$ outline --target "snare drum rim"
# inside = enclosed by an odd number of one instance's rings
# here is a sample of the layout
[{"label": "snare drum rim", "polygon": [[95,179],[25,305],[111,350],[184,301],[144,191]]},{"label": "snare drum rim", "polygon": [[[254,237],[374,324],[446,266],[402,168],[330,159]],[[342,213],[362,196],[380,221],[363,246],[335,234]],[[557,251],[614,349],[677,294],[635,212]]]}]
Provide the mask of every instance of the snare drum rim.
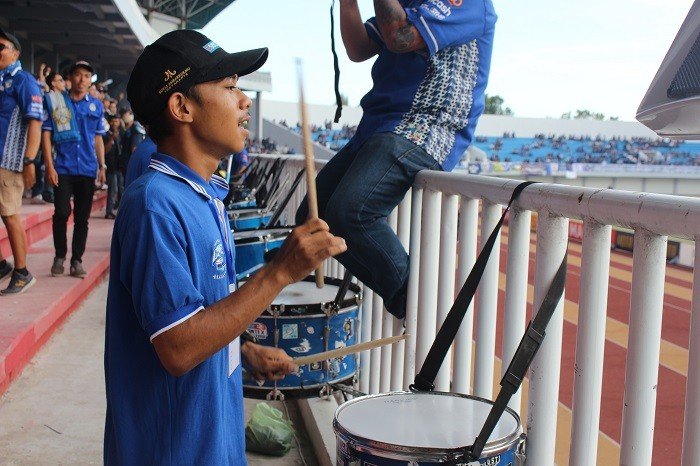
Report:
[{"label": "snare drum rim", "polygon": [[[344,403],[337,408],[334,415],[333,425],[336,435],[340,437],[357,451],[398,460],[438,461],[445,460],[459,459],[470,445],[454,448],[442,448],[418,447],[390,444],[370,439],[351,433],[337,421],[340,412],[348,406],[368,399],[399,395],[424,396],[452,396],[474,400],[493,405],[493,401],[477,396],[435,391],[429,392],[421,392],[399,391],[358,397]],[[515,447],[522,434],[522,427],[519,415],[508,406],[505,411],[515,418],[517,425],[517,429],[506,437],[487,443],[482,452],[482,457],[489,457],[503,453]]]},{"label": "snare drum rim", "polygon": [[[278,313],[278,316],[292,316],[315,315],[324,314],[324,307],[332,302],[332,301],[317,303],[304,303],[291,305],[279,304],[271,304],[266,311],[271,314]],[[361,303],[361,289],[356,283],[350,283],[348,290],[353,292],[354,295],[341,301],[339,306],[341,310],[358,307]],[[339,287],[343,280],[329,277],[324,277],[324,283]],[[311,275],[300,281],[311,282],[315,282],[315,277]],[[294,308],[294,313],[289,310]]]},{"label": "snare drum rim", "polygon": [[[294,227],[278,227],[259,229],[243,229],[233,232],[235,246],[240,246],[254,244],[258,242],[262,242],[267,239],[267,242],[279,240],[284,240],[291,232]],[[244,238],[236,238],[237,233],[238,234],[253,232],[255,231],[266,232],[257,236],[248,236]]]}]

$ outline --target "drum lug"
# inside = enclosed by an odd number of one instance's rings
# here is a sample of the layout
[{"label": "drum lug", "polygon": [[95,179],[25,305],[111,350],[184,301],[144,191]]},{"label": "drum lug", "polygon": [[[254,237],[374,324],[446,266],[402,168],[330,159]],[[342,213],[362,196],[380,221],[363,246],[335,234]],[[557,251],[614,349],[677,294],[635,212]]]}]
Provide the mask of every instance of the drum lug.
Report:
[{"label": "drum lug", "polygon": [[362,304],[363,299],[362,298],[361,294],[356,294],[355,297],[355,302],[358,307],[360,307]]},{"label": "drum lug", "polygon": [[321,308],[324,313],[327,317],[332,317],[338,314],[340,310],[340,306],[338,305],[334,302],[328,302],[330,303],[326,303],[322,304]]},{"label": "drum lug", "polygon": [[324,398],[329,401],[331,394],[332,396],[332,388],[330,385],[326,384],[321,388],[319,392],[319,396],[320,398]]},{"label": "drum lug", "polygon": [[515,466],[524,466],[526,463],[526,434],[521,434],[519,442],[516,447],[515,456]]},{"label": "drum lug", "polygon": [[269,401],[284,401],[285,397],[283,393],[279,390],[275,389],[271,391],[266,395],[266,400]]}]

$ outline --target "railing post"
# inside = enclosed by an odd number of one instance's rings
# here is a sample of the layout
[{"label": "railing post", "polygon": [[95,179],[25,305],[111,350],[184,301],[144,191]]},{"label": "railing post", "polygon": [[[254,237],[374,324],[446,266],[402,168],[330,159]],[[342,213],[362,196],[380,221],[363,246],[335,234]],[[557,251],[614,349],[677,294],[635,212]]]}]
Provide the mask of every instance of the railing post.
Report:
[{"label": "railing post", "polygon": [[[381,348],[375,348],[370,351],[370,365],[371,369],[370,374],[370,394],[375,394],[379,393],[381,376]],[[385,312],[383,304],[383,299],[375,292],[373,295],[373,310],[371,336],[372,340],[381,339],[382,331],[383,316]]]},{"label": "railing post", "polygon": [[[504,309],[502,349],[502,363],[501,376],[504,375],[517,348],[525,329],[529,263],[530,255],[530,235],[531,211],[513,210],[509,212],[508,233],[508,244]],[[521,390],[519,389],[510,400],[509,407],[520,414],[521,410]]]},{"label": "railing post", "polygon": [[[696,464],[700,456],[700,271],[694,270],[693,293],[690,333],[689,358],[686,394],[686,400],[684,422],[682,458],[682,466],[690,466]],[[697,237],[695,243],[695,268],[700,267],[700,250]]]},{"label": "railing post", "polygon": [[[411,210],[411,201],[412,195],[410,189],[398,207],[397,234],[404,248],[408,253],[410,240]],[[391,391],[399,391],[403,389],[403,378],[405,347],[405,343],[402,341],[392,345],[392,362]],[[394,319],[393,324],[394,329],[392,334],[399,335],[404,332],[404,324],[402,320]]]},{"label": "railing post", "polygon": [[436,333],[438,270],[440,213],[441,192],[437,191],[425,190],[423,194],[423,211],[421,227],[420,278],[419,284],[418,307],[420,311],[418,323],[416,346],[416,368],[421,367],[428,353]]},{"label": "railing post", "polygon": [[621,464],[633,466],[651,465],[660,350],[666,259],[667,237],[652,234],[644,230],[636,230],[634,240],[632,283],[629,323],[629,337],[627,355],[621,441]]},{"label": "railing post", "polygon": [[[363,285],[363,298],[361,324],[361,342],[369,342],[372,338],[373,304],[373,291],[365,285]],[[364,393],[370,393],[370,379],[371,375],[370,368],[370,351],[367,350],[360,353],[360,390]]]},{"label": "railing post", "polygon": [[597,456],[605,341],[610,255],[611,227],[588,220],[584,222],[584,226],[579,301],[574,382],[573,415],[569,465],[574,466],[584,466],[596,464]]},{"label": "railing post", "polygon": [[[564,296],[562,296],[549,323],[544,341],[531,365],[528,399],[527,427],[528,431],[527,454],[529,465],[537,466],[541,465],[552,466],[555,462],[555,451],[557,420],[557,412],[559,400],[559,387],[563,322]],[[537,312],[567,251],[568,231],[568,219],[549,215],[545,212],[540,212],[538,219],[533,309]]]},{"label": "railing post", "polygon": [[[456,286],[457,290],[461,289],[476,260],[477,235],[478,227],[478,200],[462,197],[459,215],[458,252],[458,278]],[[464,394],[470,393],[470,385],[473,332],[474,303],[472,300],[457,334],[454,347],[454,369],[452,391]]]},{"label": "railing post", "polygon": [[[385,393],[390,391],[391,387],[392,359],[392,347],[391,345],[381,347],[381,371],[380,392]],[[393,336],[395,318],[390,313],[385,310],[383,315],[382,332],[382,338]],[[387,219],[389,225],[395,232],[397,227],[397,219],[398,213],[397,209],[394,209]]]},{"label": "railing post", "polygon": [[411,202],[410,255],[410,270],[405,324],[406,332],[409,336],[405,341],[405,351],[403,381],[403,388],[407,390],[409,385],[413,383],[416,372],[416,348],[419,278],[421,225],[423,189],[414,186],[412,189]]},{"label": "railing post", "polygon": [[[493,381],[495,350],[499,271],[500,253],[500,234],[499,234],[483,275],[479,287],[477,304],[476,351],[474,385],[474,395],[489,399],[493,399]],[[481,240],[481,250],[486,242],[502,213],[502,207],[498,204],[491,204],[485,201],[482,205]]]},{"label": "railing post", "polygon": [[[455,272],[456,260],[455,253],[457,245],[457,215],[459,199],[458,195],[444,195],[442,204],[440,236],[439,271],[436,331],[440,329],[454,301],[455,295]],[[450,391],[450,379],[452,364],[452,352],[448,351],[436,378],[435,389],[439,391]]]}]

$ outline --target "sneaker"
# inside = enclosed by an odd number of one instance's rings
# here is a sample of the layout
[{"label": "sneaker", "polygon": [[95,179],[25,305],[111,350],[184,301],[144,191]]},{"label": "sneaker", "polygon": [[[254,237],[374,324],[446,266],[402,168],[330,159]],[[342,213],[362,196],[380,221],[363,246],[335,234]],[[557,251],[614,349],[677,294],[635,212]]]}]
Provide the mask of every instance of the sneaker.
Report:
[{"label": "sneaker", "polygon": [[5,262],[5,266],[0,267],[0,281],[4,280],[7,276],[8,277],[13,270],[13,266],[9,262]]},{"label": "sneaker", "polygon": [[42,205],[47,203],[42,197],[41,195],[38,195],[33,197],[32,198],[30,202],[30,203],[36,205]]},{"label": "sneaker", "polygon": [[105,215],[105,219],[116,219],[116,215],[113,213],[108,213]]},{"label": "sneaker", "polygon": [[77,278],[84,278],[87,274],[87,273],[83,267],[82,262],[75,260],[77,261],[71,261],[70,271],[70,275]]},{"label": "sneaker", "polygon": [[7,288],[1,291],[0,290],[0,295],[20,294],[24,292],[36,283],[36,279],[30,272],[25,276],[15,271],[12,275],[10,282]]},{"label": "sneaker", "polygon": [[65,259],[63,258],[55,258],[53,264],[51,268],[51,275],[55,277],[63,275],[65,272],[64,263]]}]

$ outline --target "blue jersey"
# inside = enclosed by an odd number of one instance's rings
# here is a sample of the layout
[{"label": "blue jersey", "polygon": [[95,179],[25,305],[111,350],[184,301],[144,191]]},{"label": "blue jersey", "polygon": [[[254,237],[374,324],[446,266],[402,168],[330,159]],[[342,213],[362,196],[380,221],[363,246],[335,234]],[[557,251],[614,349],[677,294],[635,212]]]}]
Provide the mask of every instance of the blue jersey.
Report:
[{"label": "blue jersey", "polygon": [[246,465],[239,339],[235,340],[183,376],[173,377],[163,368],[152,344],[153,339],[228,295],[235,281],[232,239],[221,200],[229,189],[224,179],[214,176],[208,184],[187,166],[166,155],[155,154],[148,171],[131,185],[122,199],[113,234],[107,307],[105,350],[105,372],[107,403],[104,448],[104,464],[205,465]]},{"label": "blue jersey", "polygon": [[0,168],[20,173],[23,169],[23,160],[26,148],[27,138],[28,119],[42,120],[43,116],[42,94],[36,81],[32,75],[22,70],[18,62],[16,62],[5,70],[0,70],[0,149]]},{"label": "blue jersey", "polygon": [[385,45],[375,19],[370,19],[366,24],[368,35],[382,47],[372,70],[373,88],[362,99],[363,116],[355,136],[349,143],[358,147],[374,133],[393,132],[413,142],[425,150],[447,171],[452,170],[471,142],[479,116],[483,113],[486,87],[488,78],[496,17],[491,0],[400,0],[410,21],[418,30],[427,46],[427,50],[405,53],[392,53]]},{"label": "blue jersey", "polygon": [[[95,150],[95,136],[107,134],[102,124],[103,112],[103,106],[100,101],[86,94],[84,98],[78,101],[69,99],[73,109],[81,140],[58,143],[54,145],[56,154],[54,166],[57,173],[63,175],[85,176],[94,178],[97,174],[98,166]],[[54,123],[51,117],[45,112],[42,130],[53,131]]]},{"label": "blue jersey", "polygon": [[146,172],[150,163],[152,155],[156,153],[157,149],[155,142],[150,137],[146,137],[136,148],[129,158],[125,180],[125,187],[129,186],[133,181]]}]

